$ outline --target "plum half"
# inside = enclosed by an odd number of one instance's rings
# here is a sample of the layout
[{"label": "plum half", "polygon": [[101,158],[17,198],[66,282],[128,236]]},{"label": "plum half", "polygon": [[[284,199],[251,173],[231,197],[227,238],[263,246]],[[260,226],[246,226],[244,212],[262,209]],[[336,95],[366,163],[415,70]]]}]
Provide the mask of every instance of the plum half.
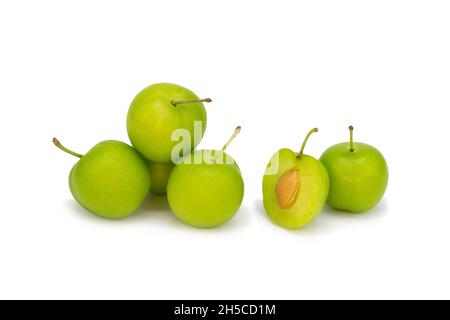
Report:
[{"label": "plum half", "polygon": [[303,154],[304,148],[311,134],[319,130],[313,129],[308,134],[303,144],[300,152],[296,153],[289,149],[282,149],[275,153],[270,162],[266,170],[263,180],[263,202],[265,210],[272,221],[277,224],[290,229],[299,229],[312,221],[321,210],[326,202],[329,188],[329,182],[327,170],[320,161],[311,156]]}]

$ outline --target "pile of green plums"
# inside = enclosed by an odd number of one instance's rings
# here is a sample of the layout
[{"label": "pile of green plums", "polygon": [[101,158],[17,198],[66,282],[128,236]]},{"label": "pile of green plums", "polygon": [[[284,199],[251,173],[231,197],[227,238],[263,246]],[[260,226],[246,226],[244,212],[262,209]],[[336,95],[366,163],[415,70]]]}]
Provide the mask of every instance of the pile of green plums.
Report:
[{"label": "pile of green plums", "polygon": [[[242,204],[244,193],[244,183],[239,166],[233,158],[225,152],[229,145],[242,129],[237,128],[227,143],[219,150],[196,150],[205,133],[207,122],[207,116],[204,104],[212,99],[201,99],[191,91],[178,85],[167,83],[160,83],[145,88],[132,101],[127,118],[127,130],[132,146],[119,141],[104,141],[96,145],[84,156],[66,148],[54,137],[53,142],[58,148],[80,159],[71,170],[69,177],[69,186],[74,199],[85,209],[99,216],[112,219],[124,218],[136,211],[142,204],[149,193],[166,196],[171,210],[179,220],[194,227],[209,228],[220,226],[233,218]],[[312,221],[327,203],[335,209],[354,213],[365,212],[376,206],[383,196],[388,185],[388,169],[386,161],[381,153],[370,145],[353,142],[353,126],[350,130],[350,141],[335,145],[325,151],[319,160],[303,153],[309,137],[318,130],[313,128],[304,140],[300,153],[296,153],[289,149],[282,149],[275,153],[266,169],[263,180],[263,203],[266,211],[273,222],[287,228],[298,229]]]},{"label": "pile of green plums", "polygon": [[[207,116],[203,102],[211,102],[211,99],[200,99],[191,91],[178,85],[167,83],[161,83],[147,87],[134,98],[129,109],[127,119],[127,130],[132,146],[119,141],[105,141],[96,145],[87,154],[82,155],[66,148],[54,137],[53,142],[58,148],[81,159],[74,165],[69,177],[70,190],[75,200],[85,209],[101,217],[116,219],[127,217],[140,207],[150,192],[157,195],[166,195],[172,211],[181,221],[196,227],[209,228],[218,226],[230,220],[240,208],[244,193],[244,184],[239,167],[232,157],[224,151],[241,130],[239,126],[229,141],[221,150],[194,150],[202,139],[206,129]],[[188,133],[189,141],[184,141],[184,146],[177,155],[173,152],[180,143],[174,138],[174,134],[178,129]]]},{"label": "pile of green plums", "polygon": [[286,228],[297,229],[302,227],[314,219],[326,203],[335,209],[354,213],[365,212],[375,207],[382,198],[386,190],[388,182],[388,167],[385,159],[379,151],[370,145],[353,142],[353,126],[350,126],[350,141],[332,146],[324,152],[319,160],[302,153],[311,134],[318,131],[316,128],[310,131],[305,140],[299,153],[294,152],[288,149],[281,149],[273,156],[266,170],[263,180],[263,198],[264,208],[273,222]]}]

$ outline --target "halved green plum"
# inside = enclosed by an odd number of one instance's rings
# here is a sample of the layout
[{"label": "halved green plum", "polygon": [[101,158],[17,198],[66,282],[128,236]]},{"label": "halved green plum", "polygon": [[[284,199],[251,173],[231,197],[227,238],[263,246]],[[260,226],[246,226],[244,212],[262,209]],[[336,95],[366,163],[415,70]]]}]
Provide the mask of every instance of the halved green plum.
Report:
[{"label": "halved green plum", "polygon": [[292,229],[298,229],[311,222],[322,209],[327,199],[329,187],[329,181],[327,171],[320,161],[310,156],[303,154],[303,150],[307,140],[312,133],[318,130],[314,129],[308,135],[300,153],[296,153],[289,149],[281,149],[273,156],[264,176],[263,181],[263,201],[265,210],[273,222],[281,226]]}]

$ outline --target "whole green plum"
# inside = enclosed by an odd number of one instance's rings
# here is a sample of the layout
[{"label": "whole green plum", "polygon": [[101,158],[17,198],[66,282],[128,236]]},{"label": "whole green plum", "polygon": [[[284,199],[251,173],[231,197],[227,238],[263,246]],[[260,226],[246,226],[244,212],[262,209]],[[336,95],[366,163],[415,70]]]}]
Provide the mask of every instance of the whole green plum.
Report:
[{"label": "whole green plum", "polygon": [[387,188],[389,175],[387,162],[381,152],[369,145],[364,143],[357,143],[353,142],[353,126],[350,126],[350,142],[342,143],[333,146],[324,152],[320,159],[327,169],[330,180],[330,188],[327,202],[331,206],[336,209],[355,213],[359,213],[367,211],[376,206],[383,197]]},{"label": "whole green plum", "polygon": [[[182,162],[176,165],[170,176],[168,184],[167,193],[169,205],[176,217],[185,223],[195,227],[204,228],[210,228],[219,226],[232,219],[239,209],[243,200],[244,192],[244,182],[242,178],[240,169],[235,160],[230,156],[224,152],[226,148],[233,138],[232,138],[222,150],[202,150],[196,151],[184,158]],[[240,131],[238,127],[234,136]]]},{"label": "whole green plum", "polygon": [[167,195],[167,186],[170,175],[175,165],[171,162],[167,163],[158,163],[149,161],[149,165],[151,181],[151,190],[150,190],[152,194],[161,195]]},{"label": "whole green plum", "polygon": [[[211,99],[200,99],[191,91],[185,88],[175,84],[165,83],[158,83],[150,86],[146,88],[137,95],[132,102],[128,112],[127,121],[127,129],[130,141],[135,148],[145,157],[149,160],[160,163],[169,163],[172,159],[172,151],[178,142],[173,140],[173,133],[178,129],[184,129],[188,131],[193,138],[190,140],[191,147],[189,151],[192,151],[200,142],[206,129],[207,121],[207,115],[203,102],[211,102]],[[200,132],[195,132],[195,127],[196,123],[202,124]]]},{"label": "whole green plum", "polygon": [[53,141],[55,145],[64,151],[81,159],[74,166],[70,172],[69,181],[70,190],[75,200],[85,209],[99,216],[112,219],[117,219],[126,217],[138,209],[148,194],[150,189],[151,183],[149,169],[146,162],[131,146],[119,141],[104,141],[94,146],[86,155],[82,155],[65,148],[55,137]]}]

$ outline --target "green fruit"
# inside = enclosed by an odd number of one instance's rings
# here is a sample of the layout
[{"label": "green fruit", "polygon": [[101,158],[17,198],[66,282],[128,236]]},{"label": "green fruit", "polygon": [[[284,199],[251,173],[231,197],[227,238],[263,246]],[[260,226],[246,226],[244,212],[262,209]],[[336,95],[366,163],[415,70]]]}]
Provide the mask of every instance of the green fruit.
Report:
[{"label": "green fruit", "polygon": [[[189,151],[192,151],[200,142],[206,129],[207,116],[203,102],[210,102],[212,99],[205,99],[201,100],[191,91],[178,85],[166,83],[161,83],[147,87],[136,96],[133,101],[128,112],[127,123],[127,128],[129,137],[132,144],[143,156],[152,161],[162,163],[166,163],[171,161],[172,150],[178,142],[173,140],[172,134],[178,129],[184,129],[188,131],[193,139],[191,139],[191,147]],[[195,122],[201,123],[201,128],[200,132],[195,132]]]},{"label": "green fruit", "polygon": [[170,162],[168,163],[158,163],[149,161],[149,165],[151,181],[151,188],[150,193],[158,195],[166,195],[167,191],[167,183],[173,168],[174,168],[174,164]]},{"label": "green fruit", "polygon": [[385,159],[381,153],[375,148],[365,143],[353,143],[353,128],[351,125],[350,130],[350,143],[343,143],[335,145],[326,150],[322,156],[321,160],[327,169],[330,177],[330,190],[328,198],[328,204],[336,209],[357,213],[364,212],[376,206],[382,198],[386,190],[388,183],[388,167]]},{"label": "green fruit", "polygon": [[202,150],[194,152],[183,159],[182,162],[175,166],[169,179],[167,193],[169,205],[176,217],[185,223],[195,227],[204,228],[209,228],[219,226],[230,220],[236,213],[240,207],[243,199],[244,191],[244,184],[239,167],[232,157],[228,155],[224,152],[226,148],[234,137],[238,134],[241,128],[237,128],[236,132],[230,140],[221,151],[213,150]]},{"label": "green fruit", "polygon": [[137,210],[148,194],[151,184],[149,170],[146,162],[132,147],[122,142],[116,141],[104,141],[96,145],[84,156],[74,152],[62,146],[58,140],[54,138],[53,141],[56,146],[66,152],[80,158],[71,171],[69,178],[69,184],[71,192],[76,201],[85,209],[99,216],[112,219],[116,219],[125,217]]},{"label": "green fruit", "polygon": [[281,226],[292,229],[297,229],[302,227],[311,221],[321,210],[326,202],[329,186],[329,182],[327,172],[324,166],[316,159],[303,153],[307,141],[312,133],[319,130],[314,129],[309,132],[304,142],[300,153],[296,153],[288,149],[281,149],[273,156],[268,166],[263,179],[263,201],[265,210],[273,222]]}]

